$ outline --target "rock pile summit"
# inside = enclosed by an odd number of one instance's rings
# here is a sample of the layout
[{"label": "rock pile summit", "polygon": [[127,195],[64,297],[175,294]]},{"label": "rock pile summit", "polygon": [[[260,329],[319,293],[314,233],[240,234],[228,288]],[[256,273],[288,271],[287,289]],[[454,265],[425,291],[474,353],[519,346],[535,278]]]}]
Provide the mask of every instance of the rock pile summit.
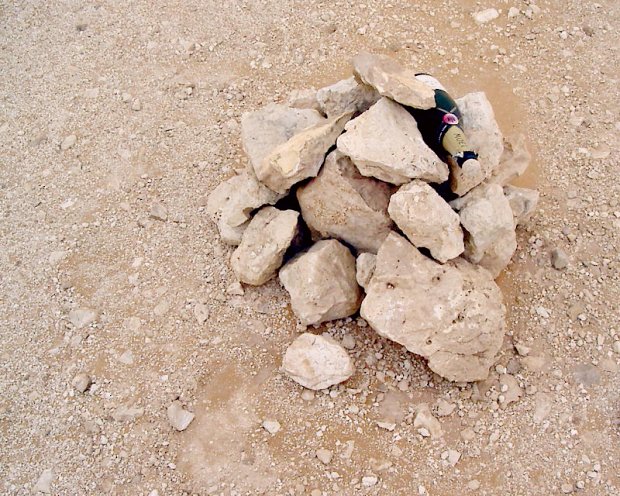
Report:
[{"label": "rock pile summit", "polygon": [[[304,98],[291,99],[291,106],[272,104],[243,116],[241,124],[242,143],[250,161],[246,171],[223,182],[210,194],[207,211],[218,227],[223,242],[236,246],[231,258],[232,268],[239,282],[257,286],[277,277],[290,295],[292,310],[303,325],[316,325],[359,313],[377,333],[404,346],[411,352],[424,357],[433,371],[453,382],[485,380],[499,350],[505,330],[505,309],[500,289],[494,280],[510,262],[516,248],[516,226],[525,222],[537,205],[538,192],[507,184],[526,170],[530,160],[522,137],[510,143],[502,136],[490,103],[482,91],[456,99],[463,115],[463,130],[478,153],[482,174],[473,179],[464,172],[451,170],[426,144],[408,107],[425,109],[433,106],[433,91],[390,57],[361,53],[353,59],[354,76],[317,91],[303,91]],[[348,379],[355,370],[345,349],[332,340],[320,341],[305,333],[294,342],[286,357],[283,369],[296,382],[316,390]],[[437,187],[448,180],[455,198],[448,202]]]}]

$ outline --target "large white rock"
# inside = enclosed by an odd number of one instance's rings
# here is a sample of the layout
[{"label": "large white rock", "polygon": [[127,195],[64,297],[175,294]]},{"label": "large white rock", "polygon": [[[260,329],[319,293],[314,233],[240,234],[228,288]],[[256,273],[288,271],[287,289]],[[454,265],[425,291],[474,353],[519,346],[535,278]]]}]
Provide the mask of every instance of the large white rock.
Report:
[{"label": "large white rock", "polygon": [[337,141],[338,149],[350,157],[363,176],[372,176],[384,181],[399,185],[406,183],[415,178],[440,183],[448,180],[448,168],[424,142],[415,120],[402,106],[387,98],[382,98],[367,111],[345,125],[346,133],[339,137]]},{"label": "large white rock", "polygon": [[344,241],[358,249],[375,253],[391,229],[392,222],[387,213],[387,208],[390,197],[390,187],[386,184],[371,178],[361,176],[356,168],[348,157],[336,150],[329,154],[322,169],[317,177],[298,189],[297,196],[304,221],[323,238],[333,237]]},{"label": "large white rock", "polygon": [[495,183],[504,186],[514,179],[522,175],[527,169],[530,163],[531,155],[527,148],[525,135],[520,134],[510,139],[504,139],[504,151],[500,159],[499,165],[492,173],[488,180],[489,183]]},{"label": "large white rock", "polygon": [[503,136],[497,123],[493,109],[484,92],[476,92],[467,94],[461,98],[457,99],[456,102],[462,114],[462,127],[470,145],[479,155],[479,161],[487,178],[497,167],[503,152]]},{"label": "large white rock", "polygon": [[442,265],[421,254],[415,247],[404,238],[393,232],[386,239],[378,253],[376,267],[359,314],[380,334],[403,345],[410,351],[427,358],[429,367],[438,374],[452,381],[475,381],[485,379],[502,342],[505,326],[505,308],[503,304],[501,291],[487,271],[460,258]]},{"label": "large white rock", "polygon": [[466,233],[465,238],[465,258],[486,268],[496,278],[509,263],[517,247],[515,228],[515,222],[510,204],[503,192],[502,187],[496,184],[482,184],[474,189],[462,198],[455,200],[452,204],[459,212],[461,223]]},{"label": "large white rock", "polygon": [[272,190],[284,194],[296,183],[310,177],[315,177],[318,173],[327,152],[334,144],[337,138],[342,132],[346,123],[352,115],[347,113],[311,127],[295,135],[286,142],[275,149],[254,169],[259,180]]},{"label": "large white rock", "polygon": [[294,313],[305,326],[350,316],[359,309],[361,297],[361,291],[356,281],[356,272],[355,259],[348,249],[336,240],[322,240],[313,245],[308,251],[297,256],[287,263],[279,272],[280,281],[291,296],[291,305]]},{"label": "large white rock", "polygon": [[295,339],[288,348],[283,358],[282,369],[289,377],[299,384],[309,389],[316,390],[324,389],[347,380],[352,376],[355,370],[353,362],[344,348],[330,337],[305,333]]},{"label": "large white rock", "polygon": [[282,264],[285,253],[298,233],[298,221],[299,213],[292,210],[281,211],[273,207],[264,207],[253,217],[243,235],[241,243],[233,253],[231,259],[231,266],[240,282],[253,285],[261,285],[274,277]]},{"label": "large white rock", "polygon": [[418,248],[427,248],[435,259],[443,263],[460,255],[464,250],[463,235],[458,214],[449,206],[433,188],[423,181],[415,180],[403,186],[391,197],[388,210],[390,216],[411,242]]},{"label": "large white rock", "polygon": [[223,242],[237,246],[241,241],[242,236],[253,211],[267,204],[274,204],[284,196],[277,193],[259,183],[251,170],[235,176],[219,184],[209,196],[207,204],[207,213],[217,225]]},{"label": "large white rock", "polygon": [[380,96],[376,90],[370,86],[361,83],[353,76],[349,78],[318,90],[316,97],[323,112],[330,118],[336,116],[349,112],[363,112],[379,100]]},{"label": "large white rock", "polygon": [[307,128],[326,121],[316,110],[308,109],[291,108],[286,106],[272,103],[258,110],[242,114],[241,122],[241,136],[243,147],[253,167],[257,167],[275,148],[289,140],[294,135]]},{"label": "large white rock", "polygon": [[375,88],[382,95],[405,105],[426,110],[435,106],[435,97],[433,89],[415,77],[415,71],[403,67],[394,59],[384,55],[379,55],[362,52],[353,58],[354,71],[361,81]]},{"label": "large white rock", "polygon": [[539,198],[539,192],[535,190],[527,188],[522,188],[510,185],[506,185],[503,189],[504,194],[508,200],[514,216],[516,225],[522,225],[529,219],[536,208]]}]

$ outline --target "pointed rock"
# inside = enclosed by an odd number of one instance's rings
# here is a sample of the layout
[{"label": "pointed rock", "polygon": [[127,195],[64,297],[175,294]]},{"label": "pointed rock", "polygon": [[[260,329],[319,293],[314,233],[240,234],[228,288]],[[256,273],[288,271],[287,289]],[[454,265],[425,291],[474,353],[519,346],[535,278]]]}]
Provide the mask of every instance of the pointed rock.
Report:
[{"label": "pointed rock", "polygon": [[372,87],[359,82],[354,76],[347,79],[342,80],[332,85],[319,89],[316,96],[322,110],[329,118],[334,117],[347,112],[363,112],[379,100],[380,96],[376,90]]},{"label": "pointed rock", "polygon": [[443,432],[440,421],[433,416],[427,403],[418,404],[416,416],[414,420],[414,428],[419,429],[425,429],[432,438],[438,438],[443,436]]},{"label": "pointed rock", "polygon": [[536,208],[539,198],[539,192],[535,190],[526,188],[521,188],[510,185],[508,185],[503,188],[504,194],[508,200],[514,216],[516,225],[523,225],[529,219]]},{"label": "pointed rock", "polygon": [[88,308],[79,308],[69,312],[68,318],[71,323],[78,329],[86,327],[96,320],[98,315],[96,311]]},{"label": "pointed rock", "polygon": [[504,138],[504,151],[500,159],[500,163],[495,170],[493,170],[488,182],[498,184],[504,186],[514,179],[522,175],[527,169],[530,163],[531,155],[527,148],[525,135],[518,135],[510,140]]}]

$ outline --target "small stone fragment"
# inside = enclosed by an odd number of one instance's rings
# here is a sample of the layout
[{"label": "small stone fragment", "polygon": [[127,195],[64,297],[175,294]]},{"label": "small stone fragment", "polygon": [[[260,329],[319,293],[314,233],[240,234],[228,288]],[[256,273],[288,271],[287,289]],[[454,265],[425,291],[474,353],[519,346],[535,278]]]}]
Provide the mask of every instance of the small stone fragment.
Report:
[{"label": "small stone fragment", "polygon": [[33,493],[51,494],[51,485],[54,479],[54,473],[52,469],[45,469],[41,474],[33,488]]},{"label": "small stone fragment", "polygon": [[370,86],[359,82],[356,78],[352,76],[348,79],[340,81],[332,85],[322,88],[317,92],[316,97],[324,114],[331,118],[349,112],[363,112],[379,100],[380,96],[376,90]]},{"label": "small stone fragment", "polygon": [[243,296],[245,293],[243,287],[239,281],[236,281],[232,283],[226,288],[226,294],[233,296]]},{"label": "small stone fragment", "polygon": [[501,399],[500,401],[502,408],[505,408],[510,405],[510,404],[519,400],[523,394],[523,390],[521,388],[516,378],[509,374],[502,374],[500,377],[500,383]]},{"label": "small stone fragment", "polygon": [[489,8],[473,13],[472,15],[475,21],[479,24],[484,24],[496,19],[499,17],[499,12],[494,8]]},{"label": "small stone fragment", "polygon": [[78,373],[73,379],[71,383],[74,388],[79,392],[84,393],[91,387],[92,381],[90,377],[85,373]]},{"label": "small stone fragment", "polygon": [[144,415],[144,409],[140,407],[136,407],[129,404],[124,404],[119,406],[113,411],[111,415],[114,420],[118,422],[131,422]]},{"label": "small stone fragment", "polygon": [[492,172],[487,182],[497,184],[504,186],[514,179],[522,175],[527,169],[531,159],[531,155],[527,148],[525,136],[521,134],[511,139],[504,138],[504,150],[500,158],[499,164]]},{"label": "small stone fragment", "polygon": [[263,421],[262,426],[266,431],[273,435],[280,431],[281,427],[280,423],[276,420],[267,420]]},{"label": "small stone fragment", "polygon": [[209,319],[209,309],[205,304],[201,303],[196,303],[193,310],[194,315],[198,323],[202,325]]},{"label": "small stone fragment", "polygon": [[539,199],[539,192],[535,190],[526,188],[521,188],[510,185],[506,185],[503,189],[505,195],[508,200],[514,216],[516,225],[522,225],[530,218],[536,207]]},{"label": "small stone fragment", "polygon": [[472,480],[467,483],[467,488],[473,491],[477,491],[480,487],[481,485],[479,481],[475,479]]},{"label": "small stone fragment", "polygon": [[514,7],[510,7],[507,14],[508,18],[512,18],[516,17],[520,14],[520,10],[518,8]]},{"label": "small stone fragment", "polygon": [[179,400],[175,400],[168,406],[167,411],[167,416],[169,421],[173,428],[179,431],[184,431],[188,427],[195,417],[194,413],[192,413],[184,409],[182,404]]},{"label": "small stone fragment", "polygon": [[443,436],[443,431],[440,423],[432,414],[427,403],[418,404],[416,416],[414,420],[414,428],[421,429],[426,429],[432,438],[438,438]]},{"label": "small stone fragment", "polygon": [[569,494],[573,492],[573,485],[568,483],[565,483],[561,485],[561,487],[562,493],[567,494]]},{"label": "small stone fragment", "polygon": [[91,309],[87,308],[79,308],[69,312],[68,318],[71,323],[78,329],[86,327],[96,320],[97,316],[97,312]]},{"label": "small stone fragment", "polygon": [[168,217],[167,209],[163,204],[159,202],[155,202],[152,206],[150,212],[150,218],[162,221],[166,221]]},{"label": "small stone fragment", "polygon": [[328,465],[331,461],[333,456],[333,454],[330,450],[324,449],[318,449],[316,452],[316,456],[324,465]]},{"label": "small stone fragment", "polygon": [[449,402],[442,398],[437,401],[437,415],[441,417],[449,416],[453,413],[456,408],[456,404]]},{"label": "small stone fragment", "polygon": [[370,475],[362,477],[362,485],[365,487],[371,487],[375,486],[378,482],[378,477],[374,475]]},{"label": "small stone fragment", "polygon": [[556,248],[551,251],[551,261],[552,265],[555,269],[560,270],[565,269],[569,263],[569,259],[565,251],[560,248]]},{"label": "small stone fragment", "polygon": [[352,361],[344,348],[330,337],[304,333],[295,340],[288,348],[283,358],[282,369],[291,379],[308,389],[317,390],[325,389],[333,385],[345,381],[353,375],[355,369]]},{"label": "small stone fragment", "polygon": [[376,264],[376,255],[371,253],[362,253],[357,257],[356,264],[356,279],[358,283],[365,290],[370,281],[374,272]]},{"label": "small stone fragment", "polygon": [[454,467],[457,464],[461,457],[461,453],[457,451],[452,449],[448,449],[447,451],[447,455],[446,460],[450,465]]},{"label": "small stone fragment", "polygon": [[77,136],[73,134],[64,138],[62,142],[61,141],[60,150],[65,151],[71,148],[75,145],[77,141]]},{"label": "small stone fragment", "polygon": [[134,111],[140,111],[142,108],[142,104],[140,99],[136,98],[137,99],[134,99],[132,103],[131,108]]}]

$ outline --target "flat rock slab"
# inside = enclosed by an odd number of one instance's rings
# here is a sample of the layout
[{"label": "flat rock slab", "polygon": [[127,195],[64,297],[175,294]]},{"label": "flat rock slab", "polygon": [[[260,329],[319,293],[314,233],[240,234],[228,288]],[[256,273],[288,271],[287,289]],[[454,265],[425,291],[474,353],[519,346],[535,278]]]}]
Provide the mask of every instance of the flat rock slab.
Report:
[{"label": "flat rock slab", "polygon": [[460,255],[464,250],[463,233],[461,229],[459,216],[443,199],[433,188],[423,181],[415,180],[403,186],[391,197],[388,212],[391,217],[411,242],[418,248],[427,248],[435,259],[443,263]]},{"label": "flat rock slab", "polygon": [[319,89],[316,95],[316,98],[324,114],[331,118],[349,112],[364,112],[381,98],[379,94],[373,87],[359,82],[354,76],[347,79],[342,80],[332,85]]},{"label": "flat rock slab", "polygon": [[375,88],[381,95],[408,106],[421,109],[429,109],[435,106],[435,95],[433,89],[415,77],[415,71],[402,66],[393,58],[383,55],[379,55],[362,52],[353,58],[354,71],[361,81]]},{"label": "flat rock slab", "polygon": [[355,370],[353,362],[344,348],[334,340],[328,336],[315,335],[310,333],[304,333],[296,339],[288,348],[283,358],[282,369],[292,380],[309,389],[316,390],[324,389],[347,380],[352,376]]},{"label": "flat rock slab", "polygon": [[476,381],[485,379],[501,345],[505,329],[505,308],[503,304],[501,291],[487,271],[460,258],[442,265],[424,256],[406,239],[392,232],[379,250],[375,270],[367,290],[367,295],[362,304],[360,314],[379,334],[403,345],[410,351],[427,358],[429,367],[438,374],[452,381]]},{"label": "flat rock slab", "polygon": [[346,242],[359,250],[376,253],[380,245],[391,230],[392,222],[387,213],[387,208],[390,197],[390,188],[387,184],[361,175],[350,159],[336,150],[329,154],[319,175],[297,191],[297,196],[305,222],[323,238],[332,237]]},{"label": "flat rock slab", "polygon": [[261,285],[273,278],[282,264],[284,255],[299,231],[298,226],[299,213],[292,210],[283,211],[269,206],[260,210],[251,221],[244,233],[240,244],[231,257],[231,266],[240,282],[252,285]]},{"label": "flat rock slab", "polygon": [[431,182],[440,183],[448,180],[448,168],[424,142],[414,118],[402,106],[387,98],[383,98],[367,111],[345,125],[346,133],[338,138],[337,145],[340,151],[350,157],[362,175],[374,177],[383,181],[399,185],[406,183],[415,178]]},{"label": "flat rock slab", "polygon": [[355,313],[359,308],[361,300],[361,291],[356,281],[356,272],[355,259],[348,249],[336,240],[324,240],[316,242],[308,251],[297,256],[287,263],[279,272],[279,278],[285,288],[289,293],[291,298],[291,305],[294,313],[304,325],[311,325],[323,322],[347,317]]}]

